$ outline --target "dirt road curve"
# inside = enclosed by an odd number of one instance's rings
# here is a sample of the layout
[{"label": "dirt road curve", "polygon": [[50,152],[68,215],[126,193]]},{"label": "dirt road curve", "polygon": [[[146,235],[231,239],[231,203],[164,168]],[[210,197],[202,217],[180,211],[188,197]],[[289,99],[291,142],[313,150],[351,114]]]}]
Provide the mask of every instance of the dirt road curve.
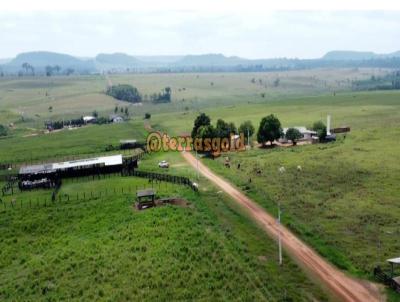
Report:
[{"label": "dirt road curve", "polygon": [[[281,232],[282,243],[285,251],[303,267],[308,273],[321,282],[321,284],[328,288],[337,301],[352,301],[363,302],[384,301],[384,297],[380,293],[377,285],[364,281],[359,281],[346,275],[324,259],[287,229],[282,226]],[[213,182],[247,210],[250,215],[256,220],[271,237],[276,238],[278,234],[276,219],[269,214],[261,207],[229,183],[209,170],[205,165],[199,162],[199,169],[201,174]],[[181,153],[189,164],[196,169],[196,158],[189,152]]]}]

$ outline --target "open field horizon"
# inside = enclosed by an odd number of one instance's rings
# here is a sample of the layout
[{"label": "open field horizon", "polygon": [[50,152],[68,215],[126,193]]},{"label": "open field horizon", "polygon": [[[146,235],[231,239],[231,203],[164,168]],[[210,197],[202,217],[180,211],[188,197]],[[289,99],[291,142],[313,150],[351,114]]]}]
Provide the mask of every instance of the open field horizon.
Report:
[{"label": "open field horizon", "polygon": [[[50,161],[70,156],[87,157],[117,153],[109,147],[118,146],[121,139],[136,139],[144,143],[147,133],[144,124],[144,113],[149,112],[152,129],[164,131],[170,135],[191,132],[195,118],[202,112],[210,116],[212,125],[220,118],[238,125],[249,119],[257,129],[261,118],[272,113],[279,118],[283,127],[309,126],[331,114],[333,127],[348,126],[352,129],[346,136],[338,135],[337,142],[281,148],[258,148],[253,135],[253,150],[226,154],[214,160],[205,158],[201,161],[275,216],[277,200],[282,202],[282,222],[326,259],[351,276],[373,281],[372,269],[377,265],[385,266],[385,259],[396,257],[400,247],[397,237],[400,231],[398,224],[400,195],[398,187],[400,171],[398,156],[400,149],[396,139],[400,133],[400,94],[399,90],[383,91],[352,91],[349,81],[381,74],[382,70],[328,70],[271,73],[157,74],[109,75],[113,84],[131,84],[148,96],[168,86],[172,87],[172,103],[158,105],[144,100],[142,107],[119,101],[104,94],[107,82],[103,76],[0,79],[0,124],[11,125],[9,137],[0,138],[0,163],[20,163]],[[194,204],[194,209],[169,207],[146,210],[144,214],[132,212],[133,193],[123,197],[104,197],[88,201],[93,207],[78,201],[45,209],[3,210],[0,203],[1,226],[7,236],[1,242],[4,258],[0,296],[11,301],[15,295],[42,300],[49,298],[115,299],[126,300],[134,295],[142,295],[145,300],[177,298],[188,299],[211,296],[218,299],[280,300],[285,298],[300,301],[335,299],[327,297],[317,280],[309,280],[297,265],[285,255],[285,266],[279,269],[276,242],[268,237],[222,192],[201,176],[199,195],[173,185],[164,194],[184,197]],[[116,106],[129,109],[129,120],[119,124],[92,125],[45,134],[43,121],[75,118],[97,111],[101,117],[113,114]],[[196,180],[196,172],[184,163],[178,152],[165,153],[149,153],[139,164],[139,169],[162,173],[157,163],[166,159],[171,165],[167,173]],[[108,182],[104,180],[63,184],[60,194],[73,194],[87,187],[99,191],[119,183],[147,185],[145,180],[133,178],[113,179]],[[13,198],[27,200],[50,195],[49,191],[20,193],[2,198],[9,204]],[[89,260],[70,251],[81,243],[90,256],[90,263],[81,270],[76,267]],[[148,270],[142,277],[152,279],[153,293],[143,291],[139,267]],[[29,281],[31,290],[22,287],[27,278],[11,274],[13,270],[24,270],[38,282]],[[24,220],[27,225],[40,225],[48,231],[54,223],[54,238],[50,240],[35,227],[24,227]],[[175,268],[161,269],[174,255],[184,263],[175,267],[182,270],[182,276]],[[83,286],[68,296],[66,288],[56,280],[63,280],[73,287],[80,278]],[[62,274],[56,267],[67,253],[72,267]],[[93,270],[93,275],[105,285],[91,287],[84,274]],[[203,239],[207,242],[200,256],[194,256],[195,245]],[[206,276],[207,264],[202,256],[215,260],[213,273]],[[136,250],[134,241],[126,240],[130,236],[137,236],[146,252]],[[68,226],[75,228],[69,239],[62,239],[61,235]],[[211,231],[213,239],[209,242],[209,226],[201,220],[217,222]],[[33,244],[33,251],[19,251],[25,241]],[[180,241],[179,245],[166,252],[162,242],[170,246],[173,240]],[[389,301],[399,301],[399,296],[388,290],[386,294]],[[118,257],[119,249],[125,253],[115,269],[111,267]],[[155,276],[159,273],[172,276],[167,283]],[[215,246],[224,245],[222,254],[215,256]],[[53,260],[45,265],[40,253],[44,253]],[[93,261],[99,257],[104,266],[92,267]],[[134,227],[145,229],[144,235],[134,234]],[[92,251],[103,244],[100,256],[95,256]],[[161,221],[165,222],[161,236],[156,232]],[[81,238],[76,225],[82,226],[86,235]],[[213,283],[218,284],[217,294],[212,296]],[[277,170],[283,165],[287,172],[282,176]],[[232,165],[229,170],[224,164],[228,156]],[[105,228],[101,234],[95,231],[98,224]],[[186,277],[190,279],[186,290],[182,284]],[[139,282],[130,289],[127,280]],[[102,234],[114,239],[103,242]],[[279,86],[273,87],[273,81],[279,77]],[[42,296],[37,292],[44,289],[49,292]],[[167,239],[170,230],[176,239]],[[115,246],[115,238],[122,238],[121,242]],[[232,280],[243,285],[236,288]],[[161,290],[165,285],[168,289],[164,294]],[[199,231],[189,231],[199,225]],[[110,217],[118,221],[118,228]],[[141,265],[139,255],[145,259]],[[186,254],[186,248],[194,250]]]}]

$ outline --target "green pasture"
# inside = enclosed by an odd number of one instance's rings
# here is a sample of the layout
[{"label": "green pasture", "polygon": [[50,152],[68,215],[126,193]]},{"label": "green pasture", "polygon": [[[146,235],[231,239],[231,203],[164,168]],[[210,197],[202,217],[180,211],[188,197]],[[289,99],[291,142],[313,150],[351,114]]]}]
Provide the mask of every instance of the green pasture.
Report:
[{"label": "green pasture", "polygon": [[[175,196],[186,198],[190,203],[188,208],[168,205],[138,212],[133,208],[134,192],[118,193],[122,187],[140,188],[149,186],[148,180],[131,177],[113,177],[109,179],[75,181],[69,180],[64,183],[59,194],[64,200],[46,205],[20,208],[18,200],[22,198],[39,198],[47,196],[44,190],[33,193],[16,193],[13,197],[18,205],[14,208],[0,209],[0,300],[5,301],[25,300],[44,301],[75,300],[163,301],[178,300],[209,300],[294,301],[327,300],[326,296],[306,278],[302,271],[286,257],[283,269],[278,266],[276,244],[243,216],[225,196],[217,193],[208,185],[200,194],[181,186],[163,183],[155,187],[159,197]],[[117,187],[117,194],[88,197],[90,191],[112,191]],[[78,192],[81,197],[78,201],[73,198]],[[82,192],[87,192],[86,199],[82,199]],[[68,195],[72,198],[67,201],[64,197]]]},{"label": "green pasture", "polygon": [[[290,97],[329,94],[334,92],[347,91],[351,89],[351,81],[359,79],[367,79],[374,75],[384,74],[385,70],[361,69],[319,69],[315,70],[281,72],[245,73],[207,73],[161,74],[140,74],[110,75],[109,77],[113,84],[131,84],[139,89],[142,95],[148,99],[151,94],[159,92],[167,86],[172,88],[172,104],[153,104],[149,101],[144,100],[143,105],[139,106],[116,100],[104,94],[107,86],[107,80],[103,75],[83,76],[75,76],[4,78],[0,79],[0,123],[5,124],[13,123],[16,129],[42,128],[44,120],[57,120],[75,118],[92,113],[95,110],[104,116],[114,113],[115,106],[128,107],[131,118],[141,118],[146,111],[154,114],[179,111],[190,112],[212,107],[227,106],[238,104],[263,103]],[[274,86],[275,79],[279,79],[279,86]]]},{"label": "green pasture", "polygon": [[6,138],[0,139],[0,162],[9,163],[44,161],[54,159],[80,157],[84,155],[89,156],[108,153],[110,149],[110,145],[115,148],[119,147],[121,139],[135,139],[142,142],[145,142],[146,133],[143,127],[143,120],[138,121],[134,121],[118,124],[96,125],[90,125],[71,129],[66,129],[49,133],[39,133],[33,136],[11,136]]},{"label": "green pasture", "polygon": [[[400,145],[396,142],[400,132],[400,92],[350,92],[350,82],[355,79],[369,78],[382,70],[315,70],[274,73],[157,74],[109,75],[113,84],[133,84],[144,94],[156,93],[166,86],[172,87],[172,104],[155,105],[146,102],[140,107],[117,101],[103,94],[107,82],[103,76],[0,79],[0,124],[10,125],[10,136],[0,139],[0,163],[27,163],[96,156],[116,153],[110,146],[118,146],[120,139],[145,140],[146,132],[143,126],[143,114],[150,111],[152,128],[174,135],[191,131],[195,117],[201,112],[209,114],[214,124],[218,118],[237,124],[250,119],[257,128],[262,117],[273,113],[280,119],[283,127],[309,126],[331,114],[333,127],[350,126],[351,132],[334,143],[281,148],[260,149],[256,146],[250,151],[227,154],[215,160],[202,159],[209,167],[232,182],[272,213],[276,214],[278,199],[282,203],[284,223],[328,259],[340,268],[363,278],[371,278],[372,268],[386,259],[399,256],[399,238],[400,167],[399,163]],[[141,170],[185,176],[200,183],[200,193],[194,193],[188,188],[165,183],[153,184],[160,196],[182,196],[190,201],[191,207],[167,206],[139,212],[132,210],[133,195],[138,188],[151,186],[148,180],[131,177],[120,178],[66,180],[63,184],[55,202],[51,202],[51,190],[38,190],[2,197],[6,205],[0,203],[0,293],[0,300],[172,300],[242,300],[295,301],[326,300],[320,289],[313,285],[293,262],[286,258],[283,268],[277,267],[277,245],[251,222],[231,200],[204,179],[197,180],[196,173],[177,152],[148,153],[138,164]],[[95,125],[45,134],[42,127],[45,120],[78,117],[96,110],[103,116],[113,113],[115,105],[129,107],[130,121],[119,124]],[[171,168],[161,170],[157,163],[167,159]],[[223,166],[224,156],[231,158],[232,166],[229,170]],[[285,166],[286,173],[277,173],[280,166]],[[279,77],[280,85],[274,88],[273,81]]]},{"label": "green pasture", "polygon": [[[279,148],[280,147],[261,149],[257,147],[250,151],[227,154],[216,160],[205,159],[204,162],[217,172],[233,182],[272,213],[276,213],[278,199],[282,202],[284,223],[296,232],[336,265],[355,274],[370,277],[374,266],[378,264],[383,265],[386,259],[396,257],[400,248],[397,238],[400,233],[400,229],[398,224],[400,195],[398,184],[400,180],[400,167],[399,163],[400,145],[395,142],[400,132],[400,93],[362,93],[354,96],[347,95],[309,100],[309,104],[293,102],[293,106],[286,105],[266,107],[264,114],[251,107],[238,111],[232,111],[228,121],[251,120],[255,123],[263,115],[273,113],[279,117],[285,126],[308,125],[327,113],[332,113],[334,126],[347,125],[351,127],[351,132],[346,135],[338,135],[338,139],[335,143]],[[224,163],[225,156],[229,157],[232,163],[232,169],[225,168]],[[282,165],[287,170],[282,174],[277,171]],[[210,111],[215,120],[219,115],[214,111]],[[301,165],[301,172],[296,167]],[[240,162],[240,169],[236,168]]]}]

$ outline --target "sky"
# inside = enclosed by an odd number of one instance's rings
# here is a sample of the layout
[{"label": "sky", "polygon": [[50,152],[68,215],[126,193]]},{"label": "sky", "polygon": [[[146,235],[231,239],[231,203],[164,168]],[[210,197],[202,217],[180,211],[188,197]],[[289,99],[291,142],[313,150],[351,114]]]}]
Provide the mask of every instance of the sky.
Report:
[{"label": "sky", "polygon": [[221,6],[202,8],[173,5],[154,8],[147,6],[121,11],[115,5],[111,11],[99,6],[96,10],[78,7],[63,9],[52,7],[43,10],[36,7],[27,7],[21,10],[11,7],[0,11],[0,58],[11,58],[22,52],[44,50],[70,54],[81,57],[92,57],[100,53],[122,52],[133,55],[176,55],[217,53],[248,58],[288,57],[293,58],[317,58],[332,50],[353,50],[386,53],[400,50],[400,10],[393,11],[385,10],[297,10],[282,8],[264,9],[261,3],[252,3],[245,7],[232,5],[228,8]]}]

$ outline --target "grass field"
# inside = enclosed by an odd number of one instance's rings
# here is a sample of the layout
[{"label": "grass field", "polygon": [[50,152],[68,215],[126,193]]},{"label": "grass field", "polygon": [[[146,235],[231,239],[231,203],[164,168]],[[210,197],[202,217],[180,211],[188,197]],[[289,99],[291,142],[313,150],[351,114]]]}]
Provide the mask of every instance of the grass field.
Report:
[{"label": "grass field", "polygon": [[23,137],[16,135],[10,138],[0,139],[0,161],[6,163],[12,163],[47,160],[54,158],[79,156],[106,153],[110,144],[111,145],[118,148],[121,139],[136,139],[144,142],[146,135],[143,125],[143,121],[133,121],[121,124],[101,125],[91,125],[71,130],[65,129],[61,131],[46,134],[40,133],[34,136]]},{"label": "grass field", "polygon": [[[114,196],[89,198],[89,191],[102,191],[125,187],[140,188],[149,186],[148,181],[143,179],[114,177],[110,179],[64,183],[59,195],[71,195],[71,200],[30,208],[26,205],[28,198],[46,198],[46,192],[18,193],[13,196],[17,205],[14,209],[8,208],[0,210],[0,231],[2,235],[0,241],[0,299],[4,301],[27,300],[43,301],[64,300],[105,300],[134,301],[205,300],[292,301],[327,300],[326,296],[306,278],[299,268],[286,258],[287,265],[281,269],[277,263],[276,245],[239,213],[229,201],[207,184],[202,185],[205,190],[198,194],[182,187],[163,183],[155,187],[159,196],[178,196],[186,198],[191,204],[187,207],[169,206],[159,207],[139,212],[132,208],[134,192]],[[72,200],[77,192],[87,192],[86,200]],[[19,199],[24,199],[23,208],[19,208]]]},{"label": "grass field", "polygon": [[[270,149],[255,149],[245,152],[228,154],[233,165],[231,169],[224,168],[223,157],[216,160],[203,159],[211,168],[234,183],[272,213],[276,214],[276,201],[281,200],[283,208],[283,222],[323,255],[339,267],[355,275],[371,279],[371,268],[389,258],[399,256],[398,225],[400,194],[398,186],[400,171],[398,156],[400,147],[396,140],[400,133],[400,93],[396,91],[386,92],[349,92],[351,81],[383,72],[375,70],[311,70],[299,72],[276,73],[174,74],[110,75],[112,83],[131,83],[146,95],[171,85],[173,92],[173,103],[156,106],[145,102],[142,106],[130,106],[131,120],[122,124],[90,126],[46,134],[42,132],[44,120],[76,117],[98,110],[102,116],[113,112],[115,105],[127,106],[104,95],[106,81],[103,76],[8,79],[0,79],[0,124],[14,123],[9,136],[0,140],[0,163],[16,163],[48,161],[54,159],[91,156],[107,153],[108,145],[118,145],[120,139],[144,139],[146,135],[143,125],[143,112],[150,112],[152,127],[173,134],[190,131],[199,112],[208,113],[214,123],[219,118],[238,124],[250,119],[257,128],[262,117],[272,113],[278,116],[284,127],[309,125],[318,120],[325,120],[328,113],[332,115],[333,126],[349,125],[352,132],[335,143]],[[201,178],[198,196],[188,189],[171,185],[157,189],[162,196],[179,195],[191,201],[192,206],[187,208],[169,206],[142,212],[132,212],[131,202],[135,187],[148,186],[148,182],[138,178],[119,178],[65,182],[59,195],[65,200],[47,207],[31,208],[27,206],[30,201],[49,199],[52,192],[43,190],[22,193],[4,198],[9,206],[5,209],[0,205],[0,300],[163,300],[196,298],[202,300],[283,300],[306,301],[327,299],[318,287],[312,284],[294,263],[285,258],[285,266],[280,269],[276,264],[276,244],[268,238],[226,197]],[[139,165],[139,169],[196,178],[195,171],[184,162],[178,152],[148,154]],[[115,188],[131,187],[130,193],[110,195]],[[160,170],[156,164],[167,159],[171,165],[168,170]],[[12,198],[16,198],[16,208],[23,202],[23,209],[9,209]],[[73,198],[77,192],[87,192],[85,201]],[[108,195],[89,197],[90,193],[107,190]],[[281,80],[278,88],[271,85],[278,76]],[[280,166],[286,167],[286,174],[277,173]],[[399,298],[389,293],[389,298],[395,301]],[[301,173],[295,168],[302,165]]]},{"label": "grass field", "polygon": [[[20,128],[42,128],[44,120],[60,120],[90,114],[96,109],[101,115],[106,115],[113,113],[115,106],[128,106],[132,118],[143,117],[145,112],[157,113],[183,111],[194,111],[209,107],[249,103],[264,103],[290,96],[327,94],[336,91],[346,91],[350,89],[352,80],[368,78],[372,75],[376,76],[385,72],[384,70],[358,69],[347,69],[339,70],[322,69],[302,71],[253,73],[148,74],[128,75],[109,75],[113,84],[131,84],[138,88],[144,97],[153,93],[157,93],[167,86],[172,87],[172,103],[155,105],[148,101],[144,101],[142,106],[137,106],[124,102],[118,101],[104,94],[107,82],[103,75],[72,77],[48,77],[4,78],[0,79],[0,123],[14,123]],[[279,78],[279,84],[276,88],[272,83]],[[52,111],[48,111],[51,105]]]},{"label": "grass field", "polygon": [[[251,119],[256,126],[262,116],[274,113],[281,119],[283,126],[310,125],[316,120],[324,119],[327,113],[332,114],[334,126],[349,125],[352,130],[345,138],[340,137],[336,143],[293,147],[289,148],[261,149],[256,148],[251,151],[228,154],[234,166],[230,169],[225,168],[223,156],[217,160],[204,160],[210,167],[236,184],[271,212],[276,213],[276,202],[281,199],[284,210],[284,222],[335,264],[355,274],[370,278],[373,267],[377,264],[384,265],[384,260],[396,256],[400,247],[397,237],[400,231],[398,224],[400,195],[397,184],[400,180],[400,169],[398,155],[400,151],[400,145],[395,142],[400,133],[398,125],[400,121],[400,92],[370,92],[362,93],[286,100],[270,105],[237,106],[221,111],[214,109],[205,110],[215,120],[220,117],[235,123]],[[167,128],[176,133],[190,129],[192,116],[170,119],[163,117],[156,121],[160,128]],[[280,175],[277,169],[283,165],[287,171],[284,175]],[[302,167],[302,172],[297,171],[298,164]],[[238,163],[242,164],[239,171],[236,167]]]}]

